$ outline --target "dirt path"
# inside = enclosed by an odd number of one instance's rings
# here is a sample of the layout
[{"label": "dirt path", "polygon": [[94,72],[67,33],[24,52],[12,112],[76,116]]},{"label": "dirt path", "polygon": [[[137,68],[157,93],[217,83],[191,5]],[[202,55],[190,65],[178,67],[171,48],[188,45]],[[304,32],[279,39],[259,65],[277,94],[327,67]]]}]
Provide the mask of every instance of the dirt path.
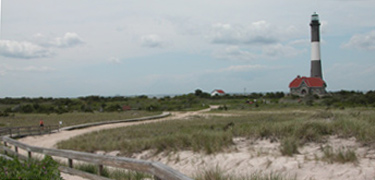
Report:
[{"label": "dirt path", "polygon": [[[107,129],[136,125],[141,124],[159,122],[169,120],[185,119],[194,116],[198,115],[202,113],[210,111],[210,110],[219,107],[217,106],[211,106],[210,108],[198,111],[188,112],[172,112],[171,115],[165,118],[151,120],[139,122],[130,122],[111,124],[96,126],[91,127],[87,128],[67,131],[61,131],[57,133],[44,135],[40,136],[29,136],[18,140],[21,142],[29,145],[47,148],[55,148],[56,144],[61,141],[70,139],[70,138],[91,132],[96,131]],[[76,176],[72,176],[64,173],[61,174],[64,179],[75,180],[85,180],[87,179]]]}]

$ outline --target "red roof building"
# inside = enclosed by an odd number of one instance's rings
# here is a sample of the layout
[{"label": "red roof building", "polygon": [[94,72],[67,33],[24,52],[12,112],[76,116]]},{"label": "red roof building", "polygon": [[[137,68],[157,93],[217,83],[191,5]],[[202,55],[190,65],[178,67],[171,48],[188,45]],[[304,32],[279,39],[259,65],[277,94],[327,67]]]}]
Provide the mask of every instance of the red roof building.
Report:
[{"label": "red roof building", "polygon": [[326,84],[321,78],[315,77],[302,77],[298,76],[289,84],[290,92],[293,95],[304,96],[308,94],[322,96],[326,94],[326,90],[325,89],[327,85]]},{"label": "red roof building", "polygon": [[218,96],[225,95],[225,92],[223,90],[219,89],[215,89],[212,93],[211,91],[211,96],[215,96],[220,95]]}]

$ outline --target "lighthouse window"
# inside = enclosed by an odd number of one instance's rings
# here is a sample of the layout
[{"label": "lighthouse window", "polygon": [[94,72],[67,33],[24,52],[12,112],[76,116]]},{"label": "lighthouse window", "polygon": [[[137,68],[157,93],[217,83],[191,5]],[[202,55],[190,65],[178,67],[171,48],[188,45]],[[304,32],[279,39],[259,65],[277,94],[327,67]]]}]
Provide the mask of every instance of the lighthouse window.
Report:
[{"label": "lighthouse window", "polygon": [[310,20],[315,21],[319,21],[319,18],[317,14],[313,14],[315,15],[312,15],[312,19]]}]

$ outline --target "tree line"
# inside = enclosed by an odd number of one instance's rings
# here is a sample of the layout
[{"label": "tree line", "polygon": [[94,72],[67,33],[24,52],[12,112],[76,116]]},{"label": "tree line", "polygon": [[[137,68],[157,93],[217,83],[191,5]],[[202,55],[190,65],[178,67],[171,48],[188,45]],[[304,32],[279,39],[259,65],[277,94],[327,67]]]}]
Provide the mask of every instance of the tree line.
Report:
[{"label": "tree line", "polygon": [[[220,96],[212,96],[208,93],[198,89],[192,93],[174,96],[166,96],[158,98],[144,95],[130,97],[126,96],[115,96],[111,97],[97,96],[90,96],[74,98],[58,98],[46,97],[30,98],[26,97],[16,98],[0,98],[0,116],[7,116],[12,113],[57,113],[59,114],[71,112],[119,112],[127,110],[165,111],[178,110],[193,110],[208,107],[208,104],[230,104],[231,102],[242,103],[248,100],[259,99],[266,99],[273,103],[278,103],[280,99],[286,98],[293,99],[299,99],[302,97],[289,96],[283,92],[252,93],[248,94],[227,94]],[[343,90],[336,92],[330,92],[329,95],[321,98],[312,96],[303,97],[308,100],[309,104],[315,104],[327,106],[370,106],[375,107],[375,91],[362,92],[358,91],[348,91]]]}]

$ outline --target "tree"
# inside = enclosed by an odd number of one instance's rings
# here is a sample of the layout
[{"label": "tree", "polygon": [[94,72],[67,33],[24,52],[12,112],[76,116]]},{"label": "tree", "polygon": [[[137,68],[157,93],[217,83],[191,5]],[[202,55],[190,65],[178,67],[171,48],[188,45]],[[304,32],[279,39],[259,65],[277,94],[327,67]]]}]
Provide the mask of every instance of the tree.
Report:
[{"label": "tree", "polygon": [[201,97],[200,96],[202,95],[203,91],[199,89],[195,90],[195,96]]}]

